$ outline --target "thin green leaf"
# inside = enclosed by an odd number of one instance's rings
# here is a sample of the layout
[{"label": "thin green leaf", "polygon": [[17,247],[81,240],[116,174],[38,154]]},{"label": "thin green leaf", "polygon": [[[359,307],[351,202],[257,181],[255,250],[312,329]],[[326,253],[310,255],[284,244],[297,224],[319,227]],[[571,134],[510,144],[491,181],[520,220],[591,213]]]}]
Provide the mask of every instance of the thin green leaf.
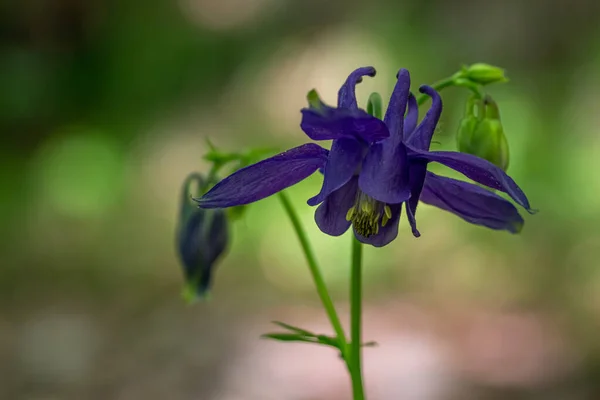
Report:
[{"label": "thin green leaf", "polygon": [[266,334],[262,334],[261,338],[270,339],[289,342],[293,341],[297,341],[311,343],[320,343],[313,338],[298,334],[290,333],[270,333]]},{"label": "thin green leaf", "polygon": [[334,347],[341,350],[337,338],[332,337],[324,335],[318,335],[316,337],[319,343],[330,346]]},{"label": "thin green leaf", "polygon": [[279,321],[272,321],[272,323],[290,331],[295,332],[301,334],[305,336],[315,337],[316,339],[317,335],[316,334],[306,330],[286,323]]}]

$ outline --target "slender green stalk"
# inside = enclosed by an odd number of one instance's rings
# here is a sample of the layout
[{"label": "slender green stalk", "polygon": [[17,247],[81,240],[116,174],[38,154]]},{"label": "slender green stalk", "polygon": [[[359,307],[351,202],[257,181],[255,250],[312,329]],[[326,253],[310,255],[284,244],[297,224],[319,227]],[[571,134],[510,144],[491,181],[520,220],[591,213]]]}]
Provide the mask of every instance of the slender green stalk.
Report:
[{"label": "slender green stalk", "polygon": [[338,339],[343,358],[349,365],[349,358],[347,355],[347,343],[345,334],[342,325],[338,316],[322,275],[310,244],[296,212],[287,196],[284,192],[280,192],[279,197],[284,208],[290,220],[297,235],[304,253],[319,296]]},{"label": "slender green stalk", "polygon": [[[456,77],[453,76],[446,78],[436,82],[431,85],[430,86],[437,91],[439,91],[447,87],[455,85],[455,78]],[[424,94],[420,94],[417,98],[417,102],[418,106],[420,106],[424,104],[429,98],[430,97]]]},{"label": "slender green stalk", "polygon": [[361,344],[362,340],[361,336],[362,292],[362,244],[353,236],[352,243],[351,289],[351,327],[350,360],[350,371],[351,375],[354,400],[364,400],[365,398],[363,385],[361,356],[362,348]]},{"label": "slender green stalk", "polygon": [[[461,78],[460,73],[454,75],[436,82],[431,85],[430,86],[437,91],[440,91],[445,88],[452,86],[460,86],[465,87],[470,90],[480,99],[483,95],[478,84],[475,83],[463,78]],[[423,105],[430,97],[424,94],[420,94],[417,98],[417,102],[418,106]]]}]

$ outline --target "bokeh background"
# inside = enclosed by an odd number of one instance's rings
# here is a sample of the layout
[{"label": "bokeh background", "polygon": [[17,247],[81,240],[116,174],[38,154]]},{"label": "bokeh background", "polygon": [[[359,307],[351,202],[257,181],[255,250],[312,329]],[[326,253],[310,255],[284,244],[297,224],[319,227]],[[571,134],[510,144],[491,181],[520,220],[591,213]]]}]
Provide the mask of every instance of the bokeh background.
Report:
[{"label": "bokeh background", "polygon": [[[365,276],[365,338],[380,345],[365,350],[367,390],[371,400],[425,399],[600,399],[600,157],[600,100],[600,4],[594,0],[501,1],[447,0],[368,1],[348,0],[17,0],[0,3],[0,261],[0,399],[56,399],[343,400],[351,396],[343,365],[331,349],[259,340],[273,319],[329,333],[297,241],[275,197],[252,206],[233,228],[231,251],[218,268],[210,301],[189,306],[180,298],[183,280],[173,245],[180,186],[188,172],[208,170],[202,159],[208,136],[221,149],[235,151],[258,146],[290,147],[308,141],[298,127],[306,92],[315,87],[330,104],[348,73],[358,66],[375,65],[379,75],[360,84],[357,92],[363,104],[372,90],[389,97],[399,67],[410,69],[414,85],[429,83],[454,73],[463,63],[486,62],[507,68],[511,83],[488,88],[499,104],[511,149],[510,174],[522,185],[539,214],[527,217],[524,231],[516,236],[472,226],[445,212],[425,206],[419,207],[420,239],[413,238],[403,220],[398,240],[384,249],[367,248]],[[342,316],[346,321],[350,237],[327,238],[312,223],[313,210],[304,203],[320,186],[318,174],[289,190],[308,230]],[[434,147],[450,150],[468,92],[453,87],[444,91],[445,111]]]}]

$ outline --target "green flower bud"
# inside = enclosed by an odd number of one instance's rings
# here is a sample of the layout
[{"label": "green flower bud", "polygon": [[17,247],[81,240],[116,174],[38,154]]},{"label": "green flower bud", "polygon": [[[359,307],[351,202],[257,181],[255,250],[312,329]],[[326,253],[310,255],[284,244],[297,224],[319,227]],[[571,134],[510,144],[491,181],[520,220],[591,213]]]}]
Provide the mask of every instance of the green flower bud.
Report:
[{"label": "green flower bud", "polygon": [[506,78],[504,70],[498,67],[483,63],[478,63],[468,66],[464,66],[462,72],[461,76],[473,82],[478,84],[485,85],[498,82],[508,82],[508,79]]},{"label": "green flower bud", "polygon": [[[459,151],[477,156],[486,159],[506,171],[509,163],[509,154],[508,143],[504,134],[503,127],[501,123],[498,106],[489,95],[484,100],[473,98],[469,99],[465,116],[461,122],[457,136],[457,146]],[[476,108],[478,111],[477,116],[473,113]]]},{"label": "green flower bud", "polygon": [[460,122],[457,134],[457,149],[461,152],[472,154],[474,152],[471,148],[472,135],[475,131],[480,121],[474,112],[476,108],[482,102],[473,96],[467,101],[464,118]]}]

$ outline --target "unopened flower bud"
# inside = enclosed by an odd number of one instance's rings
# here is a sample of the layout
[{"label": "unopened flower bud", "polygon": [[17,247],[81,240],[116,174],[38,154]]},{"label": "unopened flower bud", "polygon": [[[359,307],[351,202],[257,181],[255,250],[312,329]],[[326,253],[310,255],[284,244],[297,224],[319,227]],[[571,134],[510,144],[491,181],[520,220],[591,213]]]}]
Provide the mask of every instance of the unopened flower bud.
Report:
[{"label": "unopened flower bud", "polygon": [[[191,199],[192,195],[201,195],[208,189],[206,180],[199,174],[193,173],[188,176],[183,185],[179,221],[177,229],[177,248],[182,265],[186,282],[186,286],[183,293],[186,300],[192,301],[205,296],[210,287],[213,270],[219,258],[226,250],[229,240],[227,215],[223,209],[200,209]],[[191,193],[193,183],[197,185],[195,193]]]},{"label": "unopened flower bud", "polygon": [[460,120],[457,136],[457,146],[459,151],[462,152],[472,154],[471,145],[472,137],[479,123],[479,119],[475,114],[475,109],[480,102],[475,97],[471,97],[467,102],[463,119]]},{"label": "unopened flower bud", "polygon": [[[467,105],[467,111],[465,116],[461,122],[457,136],[457,144],[459,151],[466,153],[472,154],[485,159],[506,171],[509,161],[509,152],[508,145],[500,118],[498,106],[489,95],[484,99],[470,99]],[[474,115],[475,107],[478,111],[477,116]]]},{"label": "unopened flower bud", "polygon": [[485,85],[498,82],[507,82],[508,80],[503,69],[495,66],[483,63],[478,63],[463,67],[461,76],[473,82],[481,85]]}]

